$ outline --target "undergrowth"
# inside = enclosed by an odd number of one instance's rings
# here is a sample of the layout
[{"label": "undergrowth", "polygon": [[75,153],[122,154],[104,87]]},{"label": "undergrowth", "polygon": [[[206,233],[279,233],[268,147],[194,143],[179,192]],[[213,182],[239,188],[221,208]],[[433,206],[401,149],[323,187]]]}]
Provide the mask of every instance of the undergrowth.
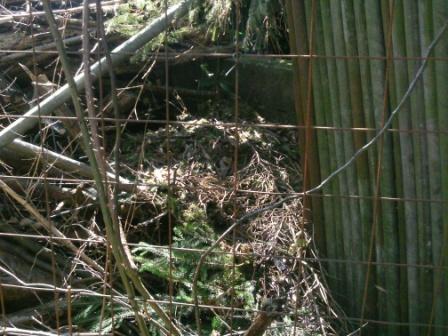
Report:
[{"label": "undergrowth", "polygon": [[[173,301],[173,317],[182,324],[186,331],[193,333],[196,327],[192,291],[192,281],[196,266],[203,251],[210,247],[235,218],[278,199],[277,193],[290,193],[301,189],[301,174],[294,131],[259,128],[247,125],[245,120],[236,138],[234,127],[225,126],[218,118],[229,112],[224,104],[209,105],[208,119],[200,119],[188,114],[178,115],[185,123],[170,126],[168,133],[165,128],[124,135],[123,156],[129,166],[139,167],[137,174],[140,181],[152,186],[147,200],[130,199],[126,201],[136,204],[135,215],[129,227],[128,240],[133,243],[132,252],[142,278],[159,300],[166,303]],[[302,207],[300,199],[254,218],[236,229],[235,233],[220,243],[206,259],[200,271],[197,290],[200,305],[205,306],[200,313],[203,334],[225,335],[230,332],[230,324],[234,331],[247,329],[259,309],[263,309],[265,300],[274,300],[281,312],[291,312],[280,316],[274,320],[267,335],[289,335],[295,323],[304,335],[332,334],[331,328],[319,315],[335,315],[324,285],[319,281],[318,265],[297,261],[302,258],[315,256],[310,244],[311,238],[301,227]],[[128,326],[132,318],[123,307],[108,307],[119,317],[115,320],[116,328],[131,330]],[[238,143],[239,153],[236,172],[232,172],[234,147]],[[99,319],[101,305],[97,304],[95,314],[88,312],[81,315]],[[252,115],[252,121],[265,122],[249,109],[244,115]],[[170,159],[171,186],[167,185],[168,169],[167,162],[168,152]],[[95,329],[100,321],[90,321],[84,326],[90,330]],[[172,244],[169,248],[168,226],[172,225]],[[237,184],[238,192],[233,192],[236,173],[238,177]],[[292,312],[297,312],[298,320],[294,322]],[[258,193],[244,193],[255,189]]]},{"label": "undergrowth", "polygon": [[[134,56],[134,61],[143,61],[148,57],[148,53],[159,49],[166,41],[170,48],[179,49],[185,49],[191,46],[200,47],[218,45],[233,45],[238,37],[240,43],[241,50],[252,53],[275,52],[282,53],[287,52],[288,46],[287,37],[285,33],[285,10],[280,0],[244,0],[240,2],[239,14],[240,22],[236,24],[237,10],[233,0],[200,0],[194,1],[187,18],[180,22],[165,34],[161,34],[150,42]],[[126,36],[132,36],[154,19],[162,15],[165,11],[165,0],[131,0],[118,7],[117,14],[107,22],[108,32],[117,32]],[[177,4],[180,0],[167,0],[168,7]]]}]

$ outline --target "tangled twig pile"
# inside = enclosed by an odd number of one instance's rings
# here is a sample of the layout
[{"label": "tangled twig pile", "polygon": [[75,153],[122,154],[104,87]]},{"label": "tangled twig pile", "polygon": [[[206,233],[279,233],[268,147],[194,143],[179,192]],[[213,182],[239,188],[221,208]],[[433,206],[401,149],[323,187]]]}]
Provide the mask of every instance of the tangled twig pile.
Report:
[{"label": "tangled twig pile", "polygon": [[[40,333],[43,328],[59,333],[68,328],[70,332],[116,332],[130,334],[192,334],[223,334],[236,331],[249,335],[259,335],[267,331],[272,335],[291,334],[291,328],[307,332],[327,334],[332,330],[322,315],[335,315],[314,265],[305,261],[312,251],[308,226],[303,219],[303,207],[299,198],[256,212],[267,204],[275,204],[283,195],[300,191],[301,179],[298,152],[294,132],[280,129],[274,131],[244,122],[234,125],[220,121],[233,113],[226,102],[207,106],[206,119],[197,119],[183,110],[176,121],[161,128],[127,130],[127,123],[119,124],[120,115],[115,105],[115,146],[111,145],[110,125],[94,122],[96,107],[100,116],[112,112],[103,103],[116,100],[115,81],[110,82],[110,96],[95,101],[89,74],[90,55],[87,40],[83,53],[79,51],[80,36],[73,36],[73,53],[63,46],[56,24],[61,18],[56,15],[49,22],[64,68],[64,79],[70,83],[52,93],[42,89],[59,87],[50,81],[50,72],[36,67],[36,59],[29,60],[27,70],[35,96],[21,99],[16,105],[11,92],[15,83],[1,79],[5,113],[19,114],[49,94],[48,99],[28,111],[25,118],[6,123],[2,133],[3,144],[0,153],[7,163],[0,166],[2,198],[0,210],[1,226],[0,304],[9,333]],[[148,85],[145,78],[153,68],[152,64],[145,72],[141,94],[130,95],[120,111],[131,109],[137,120],[146,113],[139,108],[162,106],[160,98],[148,103],[141,99],[142,92],[177,93],[177,88]],[[53,97],[62,94],[67,98],[71,87],[73,105],[66,104],[59,107],[66,133],[58,133],[51,119]],[[158,35],[164,28],[164,17],[160,16],[140,34],[137,45],[130,48],[127,40],[117,49],[129,51],[146,43],[148,36]],[[24,72],[14,63],[29,52],[36,56],[35,42],[21,47],[25,53],[7,55],[9,76]],[[86,99],[80,96],[69,67],[78,65],[81,53],[85,64],[82,85],[86,85]],[[85,23],[79,26],[80,6],[69,11],[75,16],[65,27],[82,27],[84,36],[91,34],[87,5],[84,10]],[[28,24],[28,13],[17,12],[1,18],[12,27],[20,22]],[[169,18],[186,13],[191,1],[174,1],[180,5],[169,11]],[[19,140],[14,138],[40,123],[42,114],[48,126]],[[44,51],[56,44],[47,40],[48,44],[39,47],[43,61],[54,56]],[[246,119],[262,125],[264,121],[248,110],[243,113]],[[103,71],[111,68],[107,57],[98,63]],[[119,1],[105,1],[112,12]],[[156,3],[143,1],[138,12]],[[89,112],[89,129],[83,114],[86,105]],[[210,97],[219,98],[213,81],[214,91],[207,91]],[[43,0],[49,18],[52,4]],[[119,52],[112,59],[124,58],[127,53]],[[40,8],[40,2],[33,2],[31,10]],[[96,23],[95,28],[103,26],[99,15]],[[230,14],[232,1],[222,1],[227,5]],[[59,71],[59,62],[55,62],[54,74]],[[69,62],[66,55],[71,55],[76,62]],[[73,106],[77,113],[76,123],[73,118]],[[124,92],[130,87],[127,77]],[[249,14],[257,14],[253,5]],[[45,294],[53,290],[54,298]],[[95,87],[100,97],[103,90]],[[200,14],[208,8],[200,6]],[[155,40],[159,48],[163,42]]]},{"label": "tangled twig pile", "polygon": [[[301,177],[295,132],[290,130],[273,131],[262,127],[252,127],[243,122],[238,128],[214,119],[197,119],[183,115],[184,122],[171,127],[168,137],[165,129],[147,132],[145,152],[149,154],[159,151],[163,160],[146,160],[141,176],[151,177],[145,181],[155,185],[167,182],[169,160],[173,196],[179,200],[177,211],[181,213],[193,204],[202,209],[207,223],[219,234],[240,216],[274,202],[283,195],[300,191]],[[245,277],[249,269],[249,279],[254,285],[251,293],[254,299],[252,307],[248,307],[247,302],[234,302],[235,307],[270,310],[273,317],[265,327],[275,320],[277,334],[281,330],[288,334],[295,322],[303,331],[331,333],[331,327],[322,316],[336,316],[315,264],[306,261],[315,257],[311,247],[310,228],[303,220],[303,209],[300,198],[281,206],[265,212],[238,227],[233,235],[221,242],[215,252],[233,254],[232,264],[246,267]],[[230,318],[228,312],[218,310],[223,320]],[[244,317],[251,319],[250,314]],[[206,245],[212,245],[212,240]]]}]

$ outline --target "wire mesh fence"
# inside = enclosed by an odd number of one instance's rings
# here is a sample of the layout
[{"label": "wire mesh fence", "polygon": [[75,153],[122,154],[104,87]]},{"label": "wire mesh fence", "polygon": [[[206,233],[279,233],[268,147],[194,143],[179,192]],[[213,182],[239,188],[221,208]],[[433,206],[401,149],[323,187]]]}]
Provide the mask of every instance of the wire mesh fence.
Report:
[{"label": "wire mesh fence", "polygon": [[27,1],[5,0],[0,3],[1,114],[0,147],[0,286],[1,332],[6,335],[403,335],[443,335],[447,334],[448,216],[446,87],[448,6],[444,1],[230,1]]}]

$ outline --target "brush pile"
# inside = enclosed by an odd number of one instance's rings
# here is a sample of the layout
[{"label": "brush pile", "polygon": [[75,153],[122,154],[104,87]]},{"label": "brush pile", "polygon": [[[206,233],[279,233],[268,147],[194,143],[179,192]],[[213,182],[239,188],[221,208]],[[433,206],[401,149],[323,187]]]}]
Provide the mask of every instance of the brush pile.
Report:
[{"label": "brush pile", "polygon": [[[120,213],[130,249],[142,277],[158,300],[169,302],[170,296],[176,305],[174,316],[188,330],[195,330],[192,287],[195,268],[200,256],[235,220],[247,213],[279,200],[283,196],[300,191],[301,175],[295,132],[290,130],[268,130],[259,119],[254,123],[244,122],[237,126],[210,117],[198,119],[183,113],[168,131],[164,128],[128,133],[123,135],[122,171],[138,183],[140,192],[135,194],[123,192],[119,195]],[[311,244],[310,228],[303,220],[303,209],[299,198],[242,223],[215,248],[202,267],[198,288],[203,332],[229,333],[233,324],[234,330],[247,330],[260,311],[270,311],[266,326],[271,335],[289,335],[294,325],[305,334],[332,334],[324,316],[335,316],[315,263],[306,259],[315,257]],[[7,251],[26,250],[30,263],[8,261],[8,267],[23,284],[37,282],[50,288],[57,278],[57,287],[72,283],[72,309],[78,330],[133,330],[133,310],[119,302],[109,303],[100,296],[102,288],[98,272],[69,255],[59,243],[51,240],[35,219],[30,219],[26,210],[5,199],[7,206],[2,209],[3,231],[24,234],[42,234],[42,239],[1,238],[15,246]],[[58,189],[68,197],[64,201],[45,194],[45,184],[29,182],[23,187],[29,202],[42,211],[47,207],[52,222],[69,238],[78,239],[79,250],[102,264],[106,262],[105,235],[96,201],[95,188],[87,182],[74,186],[67,178],[56,183],[50,178],[46,185],[49,190]],[[8,316],[12,320],[21,318],[25,324],[34,324],[28,309],[20,310],[17,302],[31,297],[22,288],[4,292],[9,307],[15,307]],[[35,313],[40,315],[40,323],[49,324],[55,313],[47,308],[52,299],[36,291]],[[64,312],[59,323],[66,325],[67,300],[60,298],[59,309]],[[44,247],[33,267],[30,260]],[[167,245],[170,240],[174,243],[171,250]],[[237,163],[233,160],[238,147]],[[212,107],[209,117],[215,114]],[[114,290],[120,287],[114,282]],[[51,258],[57,259],[52,266]]]},{"label": "brush pile", "polygon": [[[80,140],[85,134],[79,130],[80,119],[73,116],[74,104],[67,102],[57,107],[57,116],[37,114],[34,128],[0,148],[0,306],[5,333],[17,335],[45,335],[78,333],[132,335],[204,334],[289,335],[293,333],[328,335],[334,333],[329,321],[337,316],[319,273],[312,244],[312,227],[304,219],[304,210],[300,197],[238,222],[245,215],[301,191],[301,174],[296,132],[293,128],[270,128],[257,112],[239,100],[240,118],[234,118],[234,96],[216,89],[206,92],[163,86],[162,65],[154,58],[144,63],[127,64],[114,83],[108,79],[94,85],[96,118],[88,119],[90,144],[96,150],[101,180],[97,181],[95,163],[86,157],[87,148]],[[22,49],[21,53],[3,53],[1,65],[5,71],[1,79],[2,130],[6,129],[31,107],[54,94],[66,77],[60,66],[52,39],[48,33],[40,2],[6,1],[0,9],[2,33],[8,35],[12,28],[24,39],[3,39],[2,49]],[[81,68],[80,32],[81,2],[72,1],[70,9],[65,8],[66,2],[52,2],[57,22],[64,23],[66,45],[73,51],[72,66]],[[107,26],[114,31],[125,10],[117,1],[103,1],[103,9],[118,14]],[[217,1],[198,10],[216,11],[218,5],[229,12],[218,20],[224,25],[232,10],[231,1]],[[180,38],[197,36],[190,31],[190,35],[176,35],[170,47],[179,47]],[[132,3],[132,14],[138,13],[139,5],[150,6],[144,1]],[[108,211],[112,214],[113,230],[107,229]],[[79,95],[84,110],[92,102]],[[114,114],[114,98],[119,100],[119,112]],[[149,48],[161,47],[161,42],[153,41]],[[93,21],[91,33],[95,33],[98,22]],[[197,101],[191,106],[183,99]],[[35,14],[32,21],[27,14],[31,11]]]},{"label": "brush pile", "polygon": [[[181,248],[174,255],[190,248],[205,249],[237,219],[245,214],[277,201],[284,196],[300,191],[301,175],[295,130],[270,130],[261,118],[243,122],[238,125],[221,121],[213,116],[229,113],[231,108],[221,103],[216,106],[210,106],[208,117],[199,119],[184,113],[177,118],[183,120],[170,128],[147,132],[137,138],[136,145],[130,144],[130,148],[139,148],[140,178],[150,185],[166,185],[167,175],[171,175],[170,196],[176,200],[172,218],[175,235],[175,245]],[[267,323],[266,330],[272,329],[268,335],[290,335],[295,321],[297,328],[305,334],[331,334],[331,327],[321,316],[335,316],[315,264],[306,260],[316,258],[311,247],[310,227],[303,220],[303,206],[298,198],[277,208],[265,212],[241,224],[219,244],[207,261],[202,281],[216,277],[207,273],[220,271],[225,283],[219,283],[217,292],[205,290],[200,298],[201,303],[208,305],[233,306],[237,313],[216,308],[210,324],[229,333],[232,317],[242,329],[248,328],[257,315],[256,310],[269,310],[275,318]],[[183,286],[174,286],[184,297],[191,298],[190,284],[194,271],[192,267],[184,273]],[[205,231],[196,231],[189,225],[192,219],[201,224]],[[199,254],[190,253],[191,262],[194,266],[199,260]],[[152,217],[160,219],[157,227],[167,226],[156,212]],[[244,115],[253,115],[257,112],[245,107]],[[204,308],[202,319],[210,319]],[[219,255],[226,255],[232,258],[219,259]],[[158,255],[153,248],[148,254]],[[143,234],[152,231],[145,229],[138,236]],[[154,209],[164,207],[154,204]],[[168,267],[167,255],[164,266]],[[135,150],[128,152],[132,157]],[[166,197],[158,198],[166,202]]]}]

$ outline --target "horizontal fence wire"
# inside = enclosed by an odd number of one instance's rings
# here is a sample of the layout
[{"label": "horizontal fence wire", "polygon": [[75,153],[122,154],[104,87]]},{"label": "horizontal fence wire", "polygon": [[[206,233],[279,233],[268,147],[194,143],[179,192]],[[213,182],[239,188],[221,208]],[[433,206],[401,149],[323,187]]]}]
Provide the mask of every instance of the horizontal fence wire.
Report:
[{"label": "horizontal fence wire", "polygon": [[[133,124],[158,124],[163,125],[168,124],[174,126],[178,125],[187,126],[214,127],[235,128],[238,124],[227,122],[214,123],[210,122],[206,123],[192,122],[184,121],[186,122],[171,120],[167,121],[152,119],[135,119],[99,117],[92,118],[86,116],[85,120],[94,121],[101,121],[113,123],[117,122]],[[258,128],[277,129],[300,130],[307,129],[319,131],[355,132],[377,133],[382,129],[368,128],[350,128],[327,126],[310,126],[281,124],[267,124],[243,122],[237,126],[243,128]],[[12,114],[8,114],[0,118],[1,119],[40,119],[44,118],[50,120],[77,120],[77,117],[64,116],[42,115],[28,115],[28,116]],[[404,129],[388,128],[385,132],[398,133],[435,134],[448,134],[448,129],[436,129],[432,130],[422,129]]]},{"label": "horizontal fence wire", "polygon": [[[307,197],[322,198],[356,199],[359,200],[377,200],[393,202],[429,203],[447,203],[448,200],[440,199],[410,198],[402,198],[383,196],[373,196],[351,195],[325,194],[308,194]],[[66,185],[84,183],[94,183],[94,179],[59,178],[32,176],[14,176],[14,180],[35,181],[59,182],[53,185]],[[303,196],[305,193],[298,192],[294,193],[294,192],[285,193],[279,192],[269,192],[253,190],[238,189],[234,191],[243,194],[256,194],[263,195],[286,196]],[[114,181],[104,180],[103,182],[113,185],[119,184],[120,185],[125,185],[135,187],[163,187],[163,184],[148,183],[140,182],[120,182],[118,183]],[[4,179],[6,181],[10,180],[11,176],[5,175],[0,175],[0,179]],[[220,186],[219,189],[230,192],[233,189]],[[208,187],[203,187],[203,189],[207,189],[214,190],[215,188]]]},{"label": "horizontal fence wire", "polygon": [[[448,266],[433,265],[429,264],[425,265],[419,264],[400,263],[368,261],[343,259],[324,258],[314,257],[297,257],[289,255],[277,254],[265,254],[245,252],[239,252],[213,251],[212,254],[229,255],[233,255],[248,260],[252,260],[256,257],[263,259],[282,259],[306,262],[334,263],[366,265],[370,264],[375,265],[390,267],[437,269],[443,269],[447,270]],[[44,239],[53,240],[54,242],[61,241],[67,241],[91,244],[98,244],[105,245],[108,243],[103,240],[101,240],[78,238],[58,237],[42,235],[36,235],[20,233],[10,233],[0,232],[0,237],[11,237],[35,239]],[[207,251],[206,249],[184,248],[172,247],[171,250],[186,253],[194,253],[200,255]],[[170,249],[166,246],[160,245],[147,245],[153,248],[164,250]],[[141,246],[137,243],[127,243],[131,247],[136,247]]]},{"label": "horizontal fence wire", "polygon": [[[241,52],[238,56],[242,59],[313,59],[354,61],[359,60],[371,60],[386,61],[390,60],[407,62],[412,61],[422,61],[426,60],[431,61],[439,61],[444,62],[448,61],[448,57],[420,56],[390,56],[392,57],[376,55],[343,55],[289,54],[253,54]],[[175,60],[183,56],[202,58],[226,58],[235,59],[235,53],[203,52],[192,52],[187,50],[182,52],[168,52],[168,60]],[[31,50],[11,49],[0,49],[0,53],[22,54],[34,54],[36,55],[43,54],[58,55],[58,50],[42,50],[36,49],[35,51]],[[167,59],[164,53],[150,53],[146,54],[156,60],[163,62]],[[117,51],[113,53],[134,56],[134,52]],[[72,55],[82,55],[82,52],[78,51],[74,51],[66,50],[67,54]],[[104,53],[91,52],[91,56],[104,56]]]}]

